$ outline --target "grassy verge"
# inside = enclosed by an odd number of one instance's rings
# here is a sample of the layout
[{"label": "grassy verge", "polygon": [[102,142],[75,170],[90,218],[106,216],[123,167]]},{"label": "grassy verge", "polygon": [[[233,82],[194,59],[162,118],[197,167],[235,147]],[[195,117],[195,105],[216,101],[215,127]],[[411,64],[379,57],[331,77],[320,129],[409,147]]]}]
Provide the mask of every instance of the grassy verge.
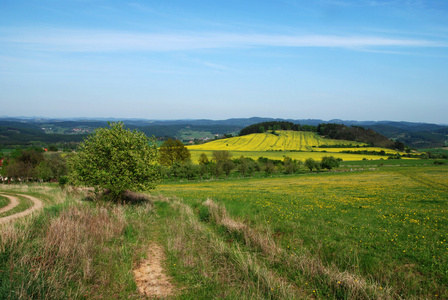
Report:
[{"label": "grassy verge", "polygon": [[113,205],[105,203],[96,203],[83,201],[84,195],[80,192],[68,192],[52,189],[46,191],[47,200],[55,204],[48,205],[40,212],[33,216],[2,227],[0,233],[0,299],[23,299],[27,298],[40,299],[99,299],[124,298],[139,299],[132,272],[135,263],[145,252],[144,246],[152,235],[151,230],[153,215],[152,204],[140,205]]},{"label": "grassy verge", "polygon": [[0,209],[8,205],[9,204],[9,200],[7,198],[0,195]]}]

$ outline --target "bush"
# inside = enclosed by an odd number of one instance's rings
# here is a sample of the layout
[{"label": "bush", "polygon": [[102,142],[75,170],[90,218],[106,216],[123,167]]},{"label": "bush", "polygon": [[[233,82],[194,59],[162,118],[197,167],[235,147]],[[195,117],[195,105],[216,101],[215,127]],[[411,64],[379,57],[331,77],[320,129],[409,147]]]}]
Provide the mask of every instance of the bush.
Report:
[{"label": "bush", "polygon": [[94,134],[89,136],[80,146],[76,155],[69,159],[70,172],[69,176],[72,183],[76,185],[84,185],[93,186],[98,193],[108,190],[108,197],[114,200],[120,200],[126,191],[145,191],[155,188],[159,180],[158,168],[157,163],[158,153],[155,138],[150,139],[142,133],[135,130],[131,131],[125,128],[122,122],[116,123],[108,123],[111,128],[100,128]]}]

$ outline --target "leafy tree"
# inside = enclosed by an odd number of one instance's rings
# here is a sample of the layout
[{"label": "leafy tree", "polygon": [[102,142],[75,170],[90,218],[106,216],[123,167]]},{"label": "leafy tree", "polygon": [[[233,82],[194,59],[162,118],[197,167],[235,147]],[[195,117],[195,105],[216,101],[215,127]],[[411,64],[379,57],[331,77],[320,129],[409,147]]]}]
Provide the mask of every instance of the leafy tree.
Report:
[{"label": "leafy tree", "polygon": [[157,163],[158,153],[155,138],[150,139],[144,134],[135,130],[133,131],[125,128],[122,122],[116,123],[108,123],[110,128],[102,128],[98,129],[83,142],[79,146],[77,155],[73,156],[69,161],[70,172],[69,174],[71,182],[77,185],[86,185],[95,187],[96,191],[107,190],[111,193],[109,195],[112,200],[121,200],[125,191],[146,191],[154,188],[159,180],[159,175],[157,171]]},{"label": "leafy tree", "polygon": [[67,175],[67,166],[66,162],[64,158],[57,154],[58,155],[52,155],[48,157],[37,166],[37,171],[38,177],[45,181],[49,181],[53,179],[57,179],[62,176]]},{"label": "leafy tree", "polygon": [[159,152],[159,163],[165,166],[170,166],[177,162],[184,163],[190,161],[191,155],[189,151],[180,140],[167,139],[160,147]]},{"label": "leafy tree", "polygon": [[318,164],[314,159],[310,158],[309,158],[305,160],[305,167],[309,169],[311,173],[311,171],[315,168],[318,169]]},{"label": "leafy tree", "polygon": [[212,152],[213,160],[216,164],[216,166],[212,169],[215,174],[217,177],[224,172],[226,174],[226,178],[227,178],[231,171],[235,168],[235,164],[230,160],[232,156],[230,152],[225,150],[220,150],[222,151],[214,151]]},{"label": "leafy tree", "polygon": [[44,160],[43,150],[39,149],[28,149],[24,150],[17,150],[11,154],[11,156],[6,165],[5,175],[11,178],[25,180],[36,179],[38,174],[36,167]]},{"label": "leafy tree", "polygon": [[199,165],[205,165],[209,163],[209,160],[206,154],[205,153],[201,153],[199,158],[198,161]]},{"label": "leafy tree", "polygon": [[268,176],[275,172],[275,166],[273,162],[271,161],[269,161],[265,164],[264,169],[264,170],[267,176]]},{"label": "leafy tree", "polygon": [[285,157],[283,162],[284,168],[284,170],[283,170],[285,174],[291,174],[296,173],[299,169],[299,164],[294,160],[293,160],[289,157]]},{"label": "leafy tree", "polygon": [[203,176],[208,173],[209,169],[209,164],[200,164],[198,170],[198,174],[200,175],[201,181],[203,180]]},{"label": "leafy tree", "polygon": [[210,172],[212,176],[212,181],[214,178],[215,175],[217,180],[218,178],[219,180],[219,176],[223,173],[222,165],[214,162],[212,162],[209,164],[210,168]]},{"label": "leafy tree", "polygon": [[237,168],[238,171],[241,172],[243,179],[245,176],[247,172],[248,174],[249,168],[249,161],[245,158],[242,156],[241,156],[238,163]]},{"label": "leafy tree", "polygon": [[225,174],[227,179],[232,170],[235,168],[235,165],[233,161],[229,159],[228,159],[226,160],[225,160],[220,163],[223,171]]},{"label": "leafy tree", "polygon": [[339,160],[332,156],[324,156],[321,161],[320,165],[322,169],[327,169],[330,171],[331,169],[339,167]]},{"label": "leafy tree", "polygon": [[217,163],[222,162],[226,160],[230,160],[232,156],[230,152],[226,150],[222,150],[220,151],[213,151],[212,153],[213,161]]}]

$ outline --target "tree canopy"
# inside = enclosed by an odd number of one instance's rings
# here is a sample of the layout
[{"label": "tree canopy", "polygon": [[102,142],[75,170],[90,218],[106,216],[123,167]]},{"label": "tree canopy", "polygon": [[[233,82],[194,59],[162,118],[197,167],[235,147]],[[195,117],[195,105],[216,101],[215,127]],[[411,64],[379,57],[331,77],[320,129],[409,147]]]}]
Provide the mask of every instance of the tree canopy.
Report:
[{"label": "tree canopy", "polygon": [[78,185],[83,185],[92,186],[99,190],[108,190],[112,199],[116,200],[120,200],[126,191],[146,191],[154,188],[159,180],[159,175],[157,171],[157,164],[158,152],[155,138],[150,139],[144,134],[136,130],[132,131],[125,128],[122,122],[108,124],[110,128],[101,128],[96,130],[94,134],[90,135],[79,147],[76,155],[69,160],[70,172],[69,177],[71,182]]},{"label": "tree canopy", "polygon": [[160,147],[159,152],[159,160],[160,164],[166,166],[170,166],[177,162],[181,163],[185,163],[190,161],[191,155],[189,151],[180,140],[167,139]]}]

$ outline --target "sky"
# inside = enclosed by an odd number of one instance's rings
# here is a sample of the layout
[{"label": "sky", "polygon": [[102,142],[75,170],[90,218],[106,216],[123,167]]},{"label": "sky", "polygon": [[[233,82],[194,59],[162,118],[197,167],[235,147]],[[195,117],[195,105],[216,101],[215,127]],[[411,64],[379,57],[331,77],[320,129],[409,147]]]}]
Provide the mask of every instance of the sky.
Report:
[{"label": "sky", "polygon": [[448,0],[237,0],[180,0],[148,1],[136,0],[0,0],[0,116],[15,116],[59,118],[85,117],[90,118],[197,119],[216,119],[263,117],[292,119],[384,120],[448,124]]}]

